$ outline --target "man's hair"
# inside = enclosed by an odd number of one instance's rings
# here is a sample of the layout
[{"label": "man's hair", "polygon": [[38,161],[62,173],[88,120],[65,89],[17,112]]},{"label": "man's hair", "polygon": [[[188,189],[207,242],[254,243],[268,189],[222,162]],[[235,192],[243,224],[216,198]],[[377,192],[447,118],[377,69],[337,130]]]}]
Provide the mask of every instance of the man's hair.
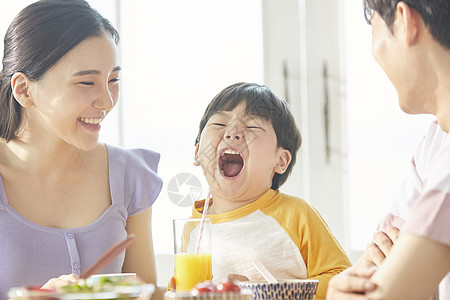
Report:
[{"label": "man's hair", "polygon": [[266,86],[253,83],[248,83],[241,82],[232,85],[224,89],[218,94],[214,98],[207,107],[203,116],[200,122],[198,134],[195,143],[199,143],[202,132],[210,118],[216,113],[222,111],[231,111],[241,103],[245,101],[246,105],[245,114],[262,118],[271,123],[275,132],[277,139],[277,146],[285,149],[289,151],[291,155],[291,161],[286,171],[282,174],[276,173],[272,180],[272,189],[278,189],[288,178],[296,161],[296,154],[301,144],[301,136],[296,124],[293,116],[286,102],[278,97]]},{"label": "man's hair", "polygon": [[425,24],[436,41],[438,41],[445,49],[450,49],[450,0],[402,0],[404,1],[396,0],[364,0],[364,11],[366,20],[370,25],[370,18],[373,12],[376,11],[386,23],[389,29],[392,29],[396,7],[399,2],[403,2],[420,14]]}]

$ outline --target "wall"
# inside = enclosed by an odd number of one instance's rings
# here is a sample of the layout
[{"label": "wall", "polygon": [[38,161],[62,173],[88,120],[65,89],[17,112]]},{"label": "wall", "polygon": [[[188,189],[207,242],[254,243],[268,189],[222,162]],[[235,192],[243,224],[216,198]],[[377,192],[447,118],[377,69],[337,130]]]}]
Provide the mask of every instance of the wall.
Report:
[{"label": "wall", "polygon": [[[340,13],[342,9],[340,1],[310,1],[288,0],[281,1],[271,0],[263,0],[265,82],[280,95],[287,97],[303,137],[303,144],[299,152],[299,157],[292,176],[281,190],[301,197],[313,204],[321,213],[334,233],[341,242],[345,243],[345,209],[344,200],[346,196],[346,150],[344,125],[345,111],[344,98],[342,22]],[[326,98],[328,98],[328,137],[327,139],[324,111]],[[324,78],[323,69],[326,63],[328,71],[328,78]],[[287,65],[287,78],[283,72],[283,64]],[[327,157],[327,140],[329,152]]]}]

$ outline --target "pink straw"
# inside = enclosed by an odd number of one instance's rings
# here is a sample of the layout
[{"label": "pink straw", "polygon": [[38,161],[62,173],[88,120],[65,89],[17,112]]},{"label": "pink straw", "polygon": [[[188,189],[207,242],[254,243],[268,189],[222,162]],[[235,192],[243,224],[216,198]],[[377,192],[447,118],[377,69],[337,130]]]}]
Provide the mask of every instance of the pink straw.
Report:
[{"label": "pink straw", "polygon": [[209,191],[206,197],[203,210],[202,217],[200,225],[199,234],[195,253],[198,254],[199,252],[201,242],[202,238],[203,231],[207,213],[209,206],[210,199],[211,195],[211,192]]},{"label": "pink straw", "polygon": [[278,283],[277,279],[273,276],[273,274],[264,266],[262,262],[256,259],[252,261],[252,262],[255,267],[260,273],[268,283]]}]

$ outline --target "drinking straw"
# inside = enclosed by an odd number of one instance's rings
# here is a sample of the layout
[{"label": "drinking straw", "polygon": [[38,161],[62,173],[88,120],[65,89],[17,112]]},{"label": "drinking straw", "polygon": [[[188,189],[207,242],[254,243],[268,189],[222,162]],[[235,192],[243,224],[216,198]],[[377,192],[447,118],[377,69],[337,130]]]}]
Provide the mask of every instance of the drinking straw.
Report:
[{"label": "drinking straw", "polygon": [[252,262],[255,267],[260,273],[268,283],[278,283],[277,279],[273,276],[273,274],[264,266],[262,262],[256,259],[252,261]]},{"label": "drinking straw", "polygon": [[196,249],[195,253],[198,254],[199,252],[201,242],[202,238],[203,231],[207,213],[209,206],[211,191],[209,191],[206,197],[206,199],[204,205],[201,221],[200,225],[198,238],[197,242]]}]

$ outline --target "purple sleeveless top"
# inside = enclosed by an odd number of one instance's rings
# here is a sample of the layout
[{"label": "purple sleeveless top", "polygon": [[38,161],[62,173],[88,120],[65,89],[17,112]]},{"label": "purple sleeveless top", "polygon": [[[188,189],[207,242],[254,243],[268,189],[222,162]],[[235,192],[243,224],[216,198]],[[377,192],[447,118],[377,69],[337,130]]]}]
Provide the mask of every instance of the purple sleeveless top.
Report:
[{"label": "purple sleeveless top", "polygon": [[[126,238],[126,221],[128,217],[142,212],[151,206],[159,194],[162,187],[162,179],[156,174],[159,161],[159,154],[150,150],[138,149],[123,149],[106,144],[109,163],[109,176],[112,204],[99,219],[85,227],[69,229],[59,229],[42,226],[32,222],[22,216],[8,205],[3,185],[0,179],[0,300],[7,299],[7,292],[12,287],[28,285],[42,286],[50,279],[65,274],[75,273],[79,275],[101,256],[109,247]],[[124,259],[124,253],[104,269],[102,273],[121,272]]]}]

